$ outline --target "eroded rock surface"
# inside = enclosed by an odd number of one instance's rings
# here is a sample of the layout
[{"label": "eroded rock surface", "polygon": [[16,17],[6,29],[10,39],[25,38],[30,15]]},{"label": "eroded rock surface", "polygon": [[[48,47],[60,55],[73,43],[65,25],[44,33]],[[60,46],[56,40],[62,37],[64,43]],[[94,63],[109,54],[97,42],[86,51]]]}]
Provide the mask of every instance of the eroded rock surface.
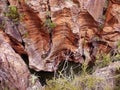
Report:
[{"label": "eroded rock surface", "polygon": [[[31,84],[32,82],[30,81],[31,77],[30,75],[31,75],[29,71],[27,66],[22,58],[13,50],[11,46],[14,46],[10,44],[11,42],[8,36],[4,32],[0,31],[0,90],[4,90],[6,89],[10,90],[14,89],[21,90],[21,89],[23,90],[27,90],[27,88],[32,87],[33,87]],[[34,87],[40,88],[42,88],[41,84],[37,81],[39,80],[34,80],[37,82],[34,85]]]},{"label": "eroded rock surface", "polygon": [[115,90],[116,85],[117,81],[117,78],[119,78],[119,73],[116,72],[120,70],[120,62],[118,61],[119,62],[115,62],[106,67],[96,70],[93,74],[93,76],[97,77],[101,79],[101,82],[97,84],[99,85],[97,85],[95,90],[105,90],[103,89],[108,88],[110,90]]},{"label": "eroded rock surface", "polygon": [[[28,55],[29,59],[29,66],[37,71],[42,71],[40,70],[49,71],[53,71],[57,69],[57,67],[62,60],[65,60],[67,54],[65,53],[68,52],[70,53],[68,60],[82,63],[84,58],[93,62],[94,62],[96,58],[96,55],[100,53],[98,52],[108,53],[116,47],[119,39],[119,15],[117,14],[119,11],[119,3],[114,3],[117,1],[110,1],[109,5],[111,9],[110,8],[110,12],[107,12],[107,17],[112,14],[117,22],[116,22],[110,26],[105,26],[104,28],[103,22],[99,22],[99,18],[101,18],[103,10],[105,6],[105,0],[97,1],[99,0],[75,0],[71,1],[67,0],[60,0],[62,1],[56,0],[26,0],[28,1],[21,0],[20,2],[16,1],[9,0],[10,5],[16,5],[18,9],[19,13],[24,14],[22,21],[18,25],[18,31],[20,35],[19,39],[21,37],[22,37],[22,41],[25,45],[25,49]],[[110,16],[109,20],[105,20],[105,23],[109,23],[108,22],[111,18]],[[11,34],[11,36],[12,36],[18,40],[18,38]],[[98,12],[94,13],[96,8],[97,6],[97,11]],[[45,26],[47,25],[51,25],[52,27],[50,30],[50,26]],[[103,26],[99,26],[102,24]],[[10,34],[9,31],[8,34]]]}]

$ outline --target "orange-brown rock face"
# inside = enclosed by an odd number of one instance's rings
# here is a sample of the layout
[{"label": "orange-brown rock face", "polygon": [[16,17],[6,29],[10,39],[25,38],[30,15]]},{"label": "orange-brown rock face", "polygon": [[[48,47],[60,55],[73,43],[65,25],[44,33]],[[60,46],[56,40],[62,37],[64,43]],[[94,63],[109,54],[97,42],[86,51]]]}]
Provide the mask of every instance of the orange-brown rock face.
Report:
[{"label": "orange-brown rock face", "polygon": [[115,4],[119,4],[120,6],[120,1],[118,0],[110,0],[111,2]]},{"label": "orange-brown rock face", "polygon": [[46,29],[43,28],[41,19],[40,19],[34,11],[28,6],[23,2],[21,2],[21,5],[18,10],[20,10],[18,11],[24,14],[23,21],[22,23],[24,24],[25,28],[24,30],[26,31],[21,31],[21,33],[26,32],[23,34],[28,34],[24,36],[25,47],[29,57],[29,63],[30,67],[38,71],[43,70],[45,70],[44,67],[45,69],[44,64],[45,64],[43,58],[42,60],[42,55],[45,54],[46,54],[50,47],[49,46],[49,35]]},{"label": "orange-brown rock face", "polygon": [[[103,10],[105,2],[105,0],[27,0],[25,3],[24,0],[23,0],[19,2],[21,3],[17,3],[18,10],[22,15],[23,13],[23,18],[21,24],[21,29],[19,29],[19,31],[25,44],[25,49],[28,55],[29,59],[29,67],[37,71],[42,71],[40,70],[49,71],[54,71],[58,68],[57,67],[62,60],[66,60],[66,59],[71,61],[83,63],[83,59],[89,60],[93,63],[95,61],[96,57],[99,53],[108,53],[115,47],[117,42],[119,39],[119,4],[114,3],[119,1],[113,0],[111,0],[111,3],[109,3],[108,10],[106,15],[105,26],[104,25],[104,21],[99,21],[103,16]],[[13,0],[9,0],[11,4],[12,5],[16,4],[14,3],[16,2],[11,2]],[[102,24],[104,26],[99,26]],[[47,26],[50,25],[52,26]]]},{"label": "orange-brown rock face", "polygon": [[15,51],[16,52],[21,55],[23,54],[27,54],[24,49],[24,48],[21,44],[21,43],[11,36],[7,34],[1,30],[0,29],[1,39],[2,39],[1,44],[3,41],[9,43],[11,46]]},{"label": "orange-brown rock face", "polygon": [[[105,26],[103,29],[103,31],[102,35],[103,33],[102,37],[107,41],[110,46],[115,47],[120,40],[120,28],[119,30],[120,26],[119,27],[120,23],[120,21],[119,17],[120,19],[119,13],[120,15],[120,11],[118,10],[120,10],[120,6],[118,1],[116,0],[111,0],[109,3],[108,10],[106,15],[106,19]],[[117,4],[114,4],[115,3]]]},{"label": "orange-brown rock face", "polygon": [[[103,10],[104,6],[105,8],[105,1],[107,0],[90,0],[88,1],[87,10],[92,16],[96,21],[100,21],[98,20],[102,18]],[[97,11],[96,9],[97,7]]]},{"label": "orange-brown rock face", "polygon": [[18,0],[8,0],[11,6],[12,5],[17,5],[18,4]]}]

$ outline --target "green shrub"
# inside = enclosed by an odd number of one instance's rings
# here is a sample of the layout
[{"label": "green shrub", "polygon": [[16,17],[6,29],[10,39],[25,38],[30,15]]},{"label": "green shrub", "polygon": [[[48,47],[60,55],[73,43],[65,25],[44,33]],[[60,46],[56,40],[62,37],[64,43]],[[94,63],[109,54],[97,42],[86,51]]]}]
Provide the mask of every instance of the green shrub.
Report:
[{"label": "green shrub", "polygon": [[85,75],[87,76],[81,75],[79,76],[74,76],[74,78],[72,79],[68,77],[63,77],[65,76],[57,78],[53,78],[52,80],[47,81],[47,86],[46,84],[45,90],[86,90],[84,89],[93,90],[95,87],[97,82],[98,83],[102,81],[102,79],[96,77],[91,75]]},{"label": "green shrub", "polygon": [[110,55],[111,54],[106,54],[102,55],[99,55],[96,60],[95,65],[97,68],[101,68],[107,66],[111,63],[112,63],[112,61]]},{"label": "green shrub", "polygon": [[99,82],[103,79],[100,79],[94,76],[88,74],[86,70],[87,68],[87,62],[85,62],[82,67],[82,69],[81,74],[77,75],[76,76],[73,72],[73,70],[70,70],[71,75],[66,75],[62,74],[62,71],[61,73],[60,71],[58,76],[53,78],[52,80],[48,80],[47,83],[46,88],[45,86],[45,90],[82,90],[87,89],[91,90],[95,88],[97,82]]},{"label": "green shrub", "polygon": [[51,19],[46,19],[45,23],[43,24],[49,28],[53,29],[56,25],[54,25],[56,24],[52,22]]},{"label": "green shrub", "polygon": [[39,76],[37,76],[34,74],[32,74],[30,80],[32,84],[33,85],[34,85]]},{"label": "green shrub", "polygon": [[9,6],[8,8],[8,12],[3,13],[6,15],[4,16],[6,16],[13,20],[15,22],[17,22],[19,20],[19,16],[20,17],[16,6]]}]

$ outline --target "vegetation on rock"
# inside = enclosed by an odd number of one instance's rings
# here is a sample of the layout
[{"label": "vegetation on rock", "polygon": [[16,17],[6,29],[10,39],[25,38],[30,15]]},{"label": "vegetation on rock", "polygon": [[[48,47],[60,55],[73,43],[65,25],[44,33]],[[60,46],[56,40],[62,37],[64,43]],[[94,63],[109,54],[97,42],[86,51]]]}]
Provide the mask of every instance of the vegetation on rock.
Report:
[{"label": "vegetation on rock", "polygon": [[0,90],[62,90],[119,90],[120,88],[119,82],[120,82],[120,0],[1,0],[0,3]]}]

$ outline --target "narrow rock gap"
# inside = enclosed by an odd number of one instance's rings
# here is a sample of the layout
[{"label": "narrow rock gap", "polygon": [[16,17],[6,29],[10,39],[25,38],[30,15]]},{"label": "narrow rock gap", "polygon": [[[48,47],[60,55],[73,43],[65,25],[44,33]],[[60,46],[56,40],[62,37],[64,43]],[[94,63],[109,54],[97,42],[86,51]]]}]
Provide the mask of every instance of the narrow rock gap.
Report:
[{"label": "narrow rock gap", "polygon": [[36,71],[30,68],[29,67],[29,60],[28,55],[24,54],[22,54],[21,57],[23,59],[27,66],[31,74],[33,74],[38,77],[39,81],[41,84],[43,86],[47,84],[46,81],[47,80],[49,80],[53,78],[54,76],[54,72],[40,71]]},{"label": "narrow rock gap", "polygon": [[9,7],[10,4],[8,0],[7,0],[7,4]]},{"label": "narrow rock gap", "polygon": [[70,70],[73,70],[74,75],[80,74],[82,69],[81,66],[83,65],[79,63],[75,63],[70,61],[64,61],[60,63],[58,67],[57,71],[53,72],[41,71],[38,72],[32,69],[29,69],[31,73],[36,75],[36,77],[37,75],[42,86],[47,85],[47,81],[52,80],[54,78],[55,78],[59,77],[60,73],[60,72],[65,76],[71,76],[72,72],[71,74],[72,71]]},{"label": "narrow rock gap", "polygon": [[[47,53],[47,57],[48,56],[50,52],[52,47],[52,42],[53,44],[52,39],[52,35],[53,29],[51,27],[47,26],[48,27],[49,37],[50,38],[49,43],[49,47],[50,47]],[[51,8],[49,0],[47,0],[48,9],[48,13],[50,14],[46,15],[46,20],[50,20],[50,23],[54,23],[53,22],[51,18]]]},{"label": "narrow rock gap", "polygon": [[24,61],[27,66],[29,67],[29,62],[28,55],[26,54],[22,54],[21,57]]},{"label": "narrow rock gap", "polygon": [[45,81],[50,80],[54,77],[54,72],[41,71],[36,71],[34,70],[29,68],[29,69],[31,73],[32,74],[36,75],[39,79],[39,81],[43,87],[45,85],[48,83]]}]

